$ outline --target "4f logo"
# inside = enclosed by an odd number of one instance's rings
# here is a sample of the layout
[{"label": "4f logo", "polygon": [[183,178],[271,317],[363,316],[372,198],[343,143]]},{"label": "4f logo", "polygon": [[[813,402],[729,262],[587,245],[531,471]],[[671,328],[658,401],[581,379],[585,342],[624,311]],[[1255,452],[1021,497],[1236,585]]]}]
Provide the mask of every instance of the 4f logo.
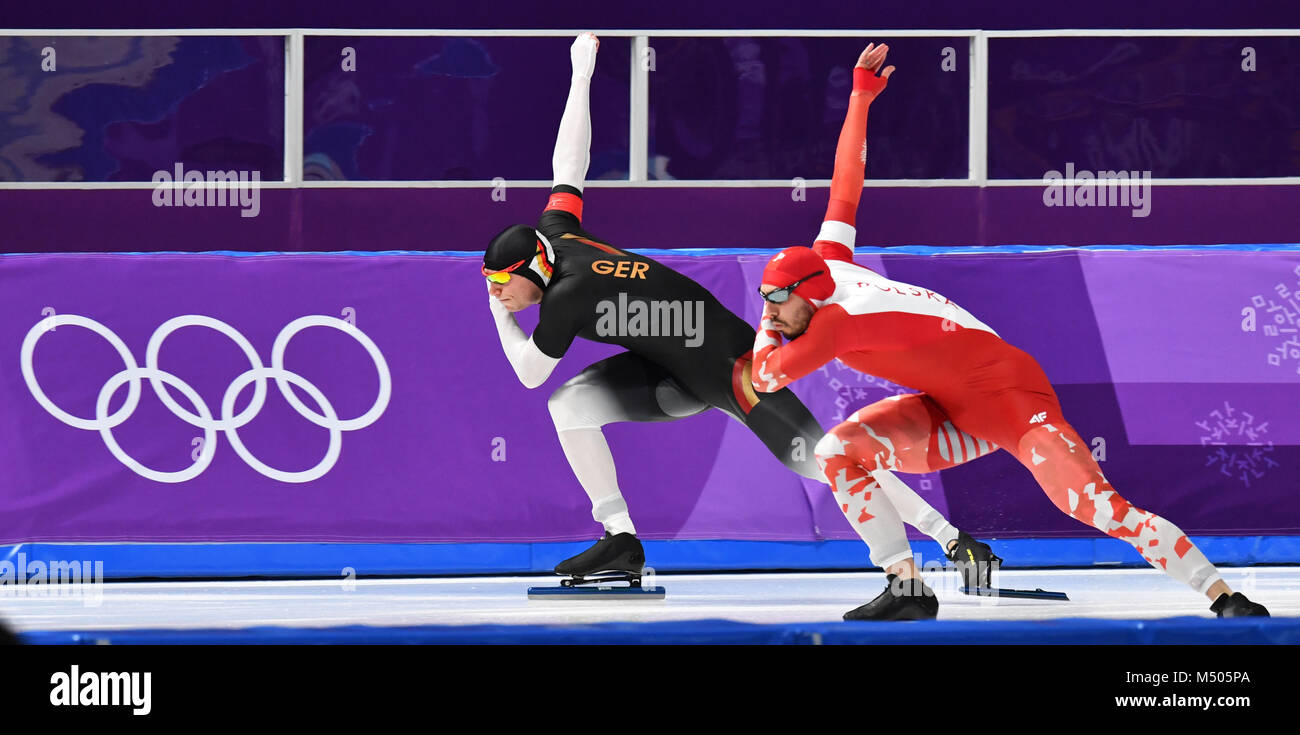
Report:
[{"label": "4f logo", "polygon": [[1047,416],[1047,412],[1041,412],[1031,417],[1029,423],[1033,424],[1040,423],[1044,422]]}]

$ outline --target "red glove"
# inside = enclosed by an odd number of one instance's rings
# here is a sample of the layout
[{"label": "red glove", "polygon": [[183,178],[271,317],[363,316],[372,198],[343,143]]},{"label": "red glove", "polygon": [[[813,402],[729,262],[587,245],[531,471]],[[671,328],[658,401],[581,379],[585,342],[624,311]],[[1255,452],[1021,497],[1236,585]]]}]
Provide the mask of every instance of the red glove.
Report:
[{"label": "red glove", "polygon": [[872,70],[862,67],[854,67],[853,93],[864,93],[868,98],[868,103],[885,89],[888,83],[888,78],[876,75]]}]

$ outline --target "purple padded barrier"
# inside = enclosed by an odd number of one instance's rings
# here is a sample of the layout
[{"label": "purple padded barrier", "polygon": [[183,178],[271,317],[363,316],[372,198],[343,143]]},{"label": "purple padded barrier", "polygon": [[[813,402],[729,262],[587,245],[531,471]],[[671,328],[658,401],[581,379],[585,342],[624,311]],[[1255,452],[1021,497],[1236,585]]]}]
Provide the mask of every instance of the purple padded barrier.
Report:
[{"label": "purple padded barrier", "polygon": [[[592,533],[588,502],[565,465],[544,400],[552,388],[613,348],[579,341],[541,391],[520,387],[496,343],[476,258],[444,255],[170,255],[0,256],[0,514],[7,519],[0,541],[530,541],[583,539]],[[1296,324],[1300,310],[1300,252],[1171,251],[1163,252],[1061,251],[962,255],[863,254],[863,263],[952,297],[1040,361],[1059,389],[1067,417],[1098,452],[1108,477],[1132,502],[1165,515],[1192,534],[1252,535],[1300,532],[1292,477],[1300,463]],[[668,424],[612,426],[608,432],[637,524],[647,538],[793,540],[854,538],[826,489],[788,473],[742,426],[715,412]],[[968,531],[1001,537],[1096,535],[1058,512],[1011,457],[1002,453],[935,475],[910,480]],[[759,305],[751,293],[765,258],[761,255],[664,255],[662,261],[699,280],[731,308],[752,321]],[[795,385],[825,425],[897,388],[832,365]],[[122,410],[133,374],[121,375],[95,423],[97,397],[126,364],[147,365],[151,335],[158,335],[156,364],[178,406],[169,410],[144,380],[133,412]],[[223,416],[223,397],[252,362],[275,367],[279,334],[283,371],[256,374],[281,378],[299,408],[269,379],[260,411],[247,408],[255,386],[245,384]],[[330,424],[337,428],[338,452],[315,479],[297,484],[276,473],[305,473],[329,456]],[[198,460],[202,471],[179,483],[146,478],[150,471],[181,472]],[[158,328],[184,315],[202,324],[163,334]],[[121,345],[91,333],[77,317],[94,320]],[[24,340],[31,346],[30,377],[22,364]],[[284,332],[312,315],[320,325]]]}]

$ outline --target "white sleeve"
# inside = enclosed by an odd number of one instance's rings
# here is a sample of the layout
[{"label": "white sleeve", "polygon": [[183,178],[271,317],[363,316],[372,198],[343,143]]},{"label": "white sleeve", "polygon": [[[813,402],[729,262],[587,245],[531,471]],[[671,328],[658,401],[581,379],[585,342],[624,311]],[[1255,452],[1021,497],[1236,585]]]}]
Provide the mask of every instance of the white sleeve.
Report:
[{"label": "white sleeve", "polygon": [[585,32],[577,38],[571,47],[571,59],[573,71],[567,100],[560,124],[553,155],[553,185],[568,185],[582,191],[590,160],[591,129],[589,103],[590,79],[594,69],[596,53],[599,43],[595,36]]},{"label": "white sleeve", "polygon": [[825,219],[822,224],[813,246],[815,252],[827,260],[839,260],[847,262],[852,262],[855,249],[856,230],[854,226],[843,222],[830,219]]},{"label": "white sleeve", "polygon": [[504,353],[515,371],[518,378],[526,388],[533,389],[544,383],[560,360],[544,354],[523,331],[519,326],[513,314],[495,297],[489,296],[490,306]]}]

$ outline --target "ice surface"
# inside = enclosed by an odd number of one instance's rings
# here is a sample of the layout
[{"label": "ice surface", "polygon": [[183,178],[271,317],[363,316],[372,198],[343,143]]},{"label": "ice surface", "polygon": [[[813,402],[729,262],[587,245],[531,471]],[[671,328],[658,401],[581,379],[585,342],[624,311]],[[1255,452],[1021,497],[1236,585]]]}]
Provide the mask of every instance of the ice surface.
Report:
[{"label": "ice surface", "polygon": [[[712,619],[760,623],[839,622],[843,613],[876,596],[885,586],[882,573],[767,573],[759,574],[657,575],[654,582],[667,588],[667,598],[659,601],[597,600],[528,600],[527,587],[559,583],[555,576],[277,581],[145,582],[107,583],[71,594],[53,587],[0,587],[0,617],[19,631],[116,630],[139,628],[241,628],[253,626],[326,627],[349,625],[396,626],[493,624],[546,625]],[[1084,569],[1076,570],[1009,570],[995,580],[997,586],[1065,591],[1071,602],[977,598],[960,594],[955,572],[926,577],[940,598],[940,620],[1037,620],[1062,617],[1145,619],[1190,615],[1212,617],[1207,599],[1152,569]],[[1225,579],[1234,589],[1267,606],[1274,616],[1300,616],[1300,567],[1257,567],[1222,570]]]}]

